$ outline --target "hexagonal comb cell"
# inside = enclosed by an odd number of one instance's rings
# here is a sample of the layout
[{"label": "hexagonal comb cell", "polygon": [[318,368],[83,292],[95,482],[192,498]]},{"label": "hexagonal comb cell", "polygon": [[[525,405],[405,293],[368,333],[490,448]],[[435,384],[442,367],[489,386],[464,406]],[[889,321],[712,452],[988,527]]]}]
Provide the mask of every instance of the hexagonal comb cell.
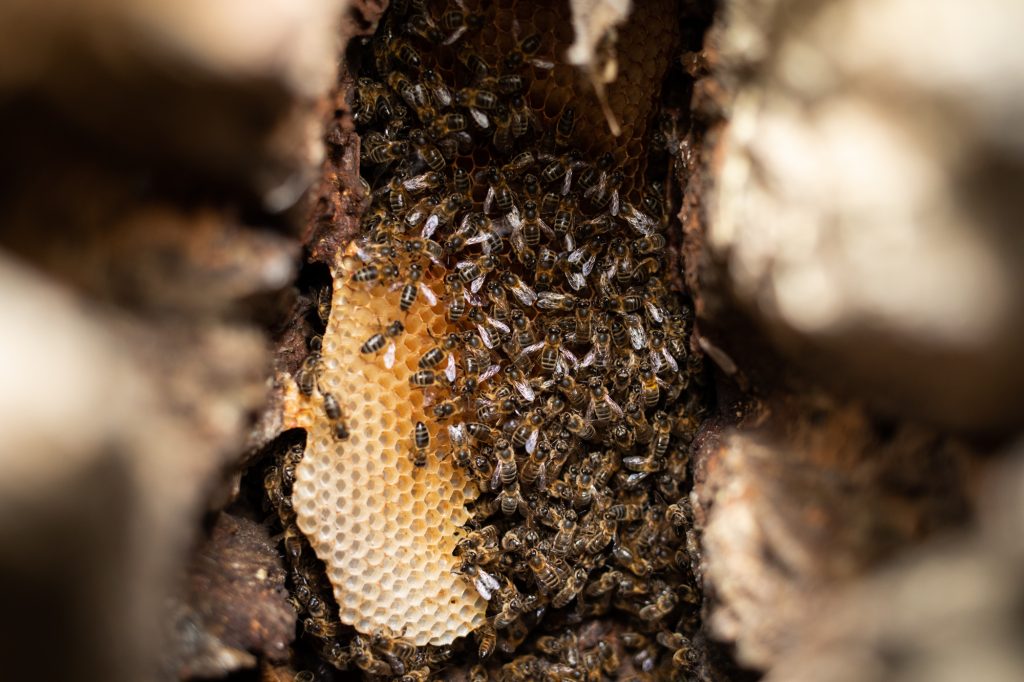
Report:
[{"label": "hexagonal comb cell", "polygon": [[[339,607],[339,620],[367,633],[399,623],[407,638],[418,645],[443,645],[483,624],[486,604],[469,581],[454,572],[456,531],[469,518],[462,499],[475,497],[475,488],[448,459],[416,468],[411,457],[413,424],[418,420],[431,425],[432,444],[447,436],[426,416],[421,393],[410,386],[409,377],[419,357],[435,344],[426,330],[438,327],[439,314],[424,304],[416,305],[407,313],[400,311],[397,291],[382,296],[350,283],[350,273],[340,264],[334,275],[334,305],[327,326],[318,386],[340,386],[335,395],[351,435],[347,441],[332,437],[333,422],[325,415],[319,388],[306,397],[291,385],[285,401],[286,424],[308,429],[307,452],[296,469],[293,497],[298,525],[325,566]],[[394,319],[402,320],[406,330],[396,347],[394,367],[386,368],[382,357],[389,349],[361,354],[362,343]],[[385,574],[393,579],[393,591],[380,590]],[[395,419],[403,412],[411,412],[409,419]],[[428,526],[427,519],[440,519],[434,526]]]}]

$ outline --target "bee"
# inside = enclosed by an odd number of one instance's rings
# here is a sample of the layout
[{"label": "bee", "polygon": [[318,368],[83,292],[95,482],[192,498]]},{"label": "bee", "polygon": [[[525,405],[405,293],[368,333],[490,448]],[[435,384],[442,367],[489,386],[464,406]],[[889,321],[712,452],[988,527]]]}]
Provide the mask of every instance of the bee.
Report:
[{"label": "bee", "polygon": [[484,213],[489,213],[492,206],[496,205],[500,213],[506,214],[514,208],[514,195],[508,184],[505,174],[497,168],[492,166],[485,171],[481,171],[479,179],[487,183],[488,188],[483,207]]},{"label": "bee", "polygon": [[574,266],[579,266],[581,272],[584,277],[589,276],[604,246],[600,239],[595,238],[587,241],[588,242],[579,247],[570,254],[567,259],[567,263]]},{"label": "bee", "polygon": [[366,265],[353,273],[352,277],[352,281],[362,283],[376,282],[380,278],[381,270],[375,265]]},{"label": "bee", "polygon": [[664,619],[674,610],[678,603],[678,598],[675,593],[671,588],[664,588],[657,596],[654,602],[640,609],[639,614],[640,618],[647,621],[658,621]]},{"label": "bee", "polygon": [[422,292],[423,296],[431,307],[437,305],[437,298],[432,289],[427,285],[421,281],[423,272],[422,267],[419,263],[413,263],[409,265],[408,278],[402,289],[399,307],[403,312],[407,312],[415,302],[419,293]]},{"label": "bee", "polygon": [[461,114],[455,113],[448,113],[434,119],[427,127],[427,133],[431,138],[435,140],[449,136],[466,130],[467,124],[465,117]]},{"label": "bee", "polygon": [[[648,562],[624,544],[616,544],[612,551],[613,558],[621,565],[638,577],[643,578],[649,575],[653,570],[651,566]],[[623,589],[622,581],[620,581],[620,591]]]},{"label": "bee", "polygon": [[501,439],[495,443],[496,457],[498,462],[495,474],[501,482],[502,486],[507,488],[517,481],[518,469],[512,446],[507,440]]},{"label": "bee", "polygon": [[478,407],[476,411],[476,415],[479,420],[484,423],[497,421],[501,417],[505,415],[510,414],[515,411],[515,403],[511,398],[511,392],[507,386],[503,386],[499,391],[493,394],[489,394],[482,398],[478,398]]},{"label": "bee", "polygon": [[620,417],[622,416],[622,410],[611,398],[608,394],[607,389],[601,384],[601,380],[594,376],[589,382],[590,402],[587,413],[588,417],[592,416],[598,421],[603,422],[610,421],[613,415]]},{"label": "bee", "polygon": [[558,200],[557,210],[554,213],[552,227],[556,237],[562,237],[565,242],[566,250],[570,252],[574,251],[575,247],[573,231],[575,226],[575,218],[577,211],[577,200],[575,194],[570,193]]},{"label": "bee", "polygon": [[668,351],[664,333],[659,330],[655,330],[651,335],[649,348],[650,352],[651,363],[655,372],[659,372],[666,367],[670,369],[674,374],[679,371],[678,364],[672,354]]},{"label": "bee", "polygon": [[387,44],[387,49],[391,60],[414,71],[419,71],[422,65],[422,60],[417,50],[406,39],[393,37]]},{"label": "bee", "polygon": [[667,506],[665,513],[665,519],[676,528],[681,528],[688,525],[692,525],[692,509],[689,500],[681,497],[677,502]]},{"label": "bee", "polygon": [[444,176],[436,171],[428,171],[405,179],[401,181],[401,185],[404,190],[413,194],[417,194],[422,192],[435,190],[443,186],[445,182]]},{"label": "bee", "polygon": [[538,294],[537,307],[542,310],[559,311],[568,312],[574,309],[578,299],[572,295],[545,291]]},{"label": "bee", "polygon": [[450,91],[442,78],[432,69],[427,69],[421,74],[420,81],[428,90],[439,105],[444,108],[451,106],[452,102],[452,97]]},{"label": "bee", "polygon": [[355,111],[354,119],[357,124],[361,125],[370,123],[376,118],[382,121],[390,119],[392,115],[392,105],[387,89],[384,85],[369,78],[359,78],[356,86],[354,107]]},{"label": "bee", "polygon": [[457,51],[456,56],[459,62],[463,64],[467,69],[471,73],[478,79],[482,79],[487,77],[491,70],[490,65],[476,53],[465,47]]},{"label": "bee", "polygon": [[503,322],[484,313],[481,308],[473,308],[467,315],[467,320],[476,325],[480,338],[488,349],[494,349],[498,344],[502,333],[506,335],[510,334],[510,328]]},{"label": "bee", "polygon": [[[589,198],[591,202],[598,211],[603,211],[610,206],[609,210],[612,216],[619,216],[620,202],[619,189],[624,181],[625,177],[621,170],[616,170],[609,174],[598,184],[584,192],[584,197]],[[636,215],[632,213],[631,217],[637,224],[641,224]]]},{"label": "bee", "polygon": [[578,361],[575,355],[563,346],[563,338],[561,330],[553,326],[548,331],[544,340],[524,348],[520,356],[521,357],[540,351],[539,364],[542,370],[550,374],[557,372],[568,373],[570,367],[575,367]]},{"label": "bee", "polygon": [[318,381],[321,369],[321,353],[313,351],[305,359],[296,374],[295,380],[300,393],[307,396],[311,395]]},{"label": "bee", "polygon": [[456,42],[469,29],[477,30],[483,26],[484,18],[482,14],[470,12],[461,0],[456,0],[459,9],[449,9],[442,16],[439,22],[442,28],[452,32],[444,41],[444,45],[450,45]]},{"label": "bee", "polygon": [[544,488],[546,483],[546,464],[550,451],[547,446],[540,446],[535,449],[524,462],[520,477],[521,482],[525,485],[531,485],[536,482],[538,488]]},{"label": "bee", "polygon": [[475,635],[478,642],[478,658],[485,659],[492,655],[496,647],[497,637],[494,626],[490,624],[486,623],[477,629]]},{"label": "bee", "polygon": [[644,255],[663,251],[666,244],[665,238],[660,234],[651,234],[635,240],[632,243],[633,249],[637,254]]},{"label": "bee", "polygon": [[567,147],[575,128],[576,118],[576,112],[574,106],[567,106],[560,115],[555,128],[555,143],[556,147]]},{"label": "bee", "polygon": [[398,320],[394,320],[386,327],[382,333],[375,334],[365,341],[360,348],[360,353],[364,355],[378,353],[386,344],[388,347],[384,357],[384,365],[389,369],[394,366],[396,347],[395,339],[404,332],[404,325]]},{"label": "bee", "polygon": [[444,39],[444,35],[426,13],[417,13],[410,16],[403,25],[403,34],[417,37],[433,45],[439,44]]},{"label": "bee", "polygon": [[[612,213],[625,220],[628,225],[646,238],[662,236],[655,233],[659,226],[658,222],[648,214],[638,209],[628,202],[622,202],[617,211],[614,202]],[[618,197],[617,191],[623,176],[614,174],[609,180],[609,187],[614,183],[612,201],[617,203]]]},{"label": "bee", "polygon": [[437,376],[433,370],[419,370],[410,376],[409,381],[412,386],[421,388],[429,386],[434,384]]},{"label": "bee", "polygon": [[435,241],[427,238],[421,239],[409,239],[404,242],[405,251],[412,256],[417,256],[424,253],[434,264],[441,265],[441,259],[444,258],[444,251],[442,246]]},{"label": "bee", "polygon": [[569,194],[574,170],[579,162],[578,157],[574,151],[557,156],[543,154],[538,157],[541,161],[546,161],[547,165],[543,169],[540,176],[543,181],[550,184],[562,180],[561,196]]},{"label": "bee", "polygon": [[324,639],[333,637],[337,633],[337,628],[335,624],[325,619],[320,619],[308,617],[303,621],[303,625],[306,632],[315,637],[324,638]]},{"label": "bee", "polygon": [[[538,51],[542,40],[540,34],[533,33],[518,41],[516,47],[505,57],[504,64],[508,71],[517,71],[524,65],[528,63],[539,69],[548,70],[554,68],[554,63],[548,60],[538,58],[534,56]],[[519,30],[518,20],[513,23],[513,33],[518,36]]]},{"label": "bee", "polygon": [[456,168],[453,173],[452,180],[452,185],[457,192],[463,195],[468,195],[471,185],[471,179],[467,171],[460,168]]},{"label": "bee", "polygon": [[542,554],[536,549],[530,549],[526,557],[528,566],[532,572],[541,591],[548,594],[557,593],[561,583],[557,573],[553,567]]},{"label": "bee", "polygon": [[653,427],[654,435],[650,445],[649,456],[655,458],[664,457],[668,447],[670,439],[671,423],[667,414],[663,411],[659,411],[655,413]]},{"label": "bee", "polygon": [[333,394],[329,392],[325,392],[323,395],[323,401],[325,413],[329,419],[336,420],[341,418],[341,409],[337,400]]},{"label": "bee", "polygon": [[570,602],[577,597],[584,587],[586,583],[588,575],[587,570],[583,568],[579,568],[571,573],[561,588],[552,599],[551,605],[555,608],[563,608]]},{"label": "bee", "polygon": [[512,437],[512,446],[524,448],[528,454],[532,454],[536,449],[540,433],[540,429],[544,422],[544,415],[538,410],[533,410],[521,424],[514,431]]},{"label": "bee", "polygon": [[348,427],[344,422],[339,420],[334,423],[333,434],[334,438],[341,441],[345,441],[349,438],[350,434]]},{"label": "bee", "polygon": [[573,515],[566,514],[559,522],[557,531],[552,541],[551,548],[551,553],[558,557],[566,557],[570,552],[572,548],[577,529],[577,522]]},{"label": "bee", "polygon": [[477,664],[470,669],[468,678],[470,682],[490,682],[489,674],[486,669],[481,665]]},{"label": "bee", "polygon": [[506,95],[512,95],[521,92],[524,88],[524,81],[521,75],[513,73],[499,76],[496,81],[496,85],[499,92]]},{"label": "bee", "polygon": [[525,98],[520,95],[515,95],[509,102],[508,106],[510,131],[511,135],[517,139],[528,134],[532,127],[539,127],[536,116],[527,104]]},{"label": "bee", "polygon": [[578,413],[571,411],[562,414],[561,422],[565,428],[575,435],[584,440],[591,440],[595,438],[596,434],[596,430],[592,423],[583,419]]},{"label": "bee", "polygon": [[426,426],[421,420],[415,423],[413,438],[414,450],[412,459],[415,466],[420,467],[426,465],[426,451],[429,446],[430,440],[430,435]]},{"label": "bee", "polygon": [[624,410],[624,415],[627,422],[633,429],[637,441],[644,444],[649,443],[653,435],[653,430],[644,413],[637,404],[631,402],[627,404]]},{"label": "bee", "polygon": [[369,162],[376,165],[383,165],[406,158],[409,150],[407,141],[397,140],[390,140],[375,131],[371,131],[363,138],[363,145]]},{"label": "bee", "polygon": [[507,516],[515,513],[517,509],[525,516],[528,511],[528,506],[525,500],[521,495],[518,482],[514,482],[509,486],[502,489],[497,495],[494,501],[497,507]]},{"label": "bee", "polygon": [[532,306],[537,299],[537,293],[530,287],[517,275],[510,271],[506,271],[499,278],[500,284],[514,296],[523,306]]},{"label": "bee", "polygon": [[504,371],[509,382],[526,402],[533,402],[537,396],[528,378],[520,368],[511,365]]},{"label": "bee", "polygon": [[571,375],[566,374],[556,375],[552,380],[554,384],[558,389],[566,398],[573,407],[580,408],[584,405],[588,397],[587,391],[575,381]]},{"label": "bee", "polygon": [[643,506],[636,504],[618,504],[611,506],[604,516],[609,520],[620,522],[635,522],[643,519]]},{"label": "bee", "polygon": [[583,166],[578,176],[578,184],[582,189],[586,190],[598,184],[611,168],[614,163],[614,157],[610,152],[606,152],[600,156],[595,164],[587,164]]},{"label": "bee", "polygon": [[486,424],[477,422],[471,422],[466,424],[466,432],[475,440],[481,443],[488,444],[493,444],[497,432]]},{"label": "bee", "polygon": [[436,172],[442,172],[447,166],[447,162],[445,158],[437,147],[429,141],[425,132],[421,130],[415,130],[410,133],[409,137],[409,141],[419,156],[428,167]]},{"label": "bee", "polygon": [[477,293],[483,285],[487,275],[499,266],[499,261],[494,255],[486,254],[481,259],[461,261],[456,263],[456,268],[459,272],[458,275],[462,282],[467,285],[472,293]]},{"label": "bee", "polygon": [[541,232],[553,239],[556,237],[555,233],[547,223],[540,218],[537,205],[534,201],[528,200],[523,205],[523,217],[516,220],[513,224],[513,230],[517,229],[521,230],[522,238],[529,247],[536,247],[540,240]]}]

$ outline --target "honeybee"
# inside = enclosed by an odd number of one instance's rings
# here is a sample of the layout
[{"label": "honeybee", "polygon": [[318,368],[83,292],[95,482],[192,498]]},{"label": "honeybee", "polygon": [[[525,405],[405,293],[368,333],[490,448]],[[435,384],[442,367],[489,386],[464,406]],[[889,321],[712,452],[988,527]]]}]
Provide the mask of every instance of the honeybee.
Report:
[{"label": "honeybee", "polygon": [[430,92],[436,102],[444,109],[452,105],[452,97],[450,91],[442,78],[432,69],[427,69],[421,75],[420,80]]},{"label": "honeybee", "polygon": [[523,371],[514,365],[510,365],[505,369],[505,374],[509,382],[526,402],[532,402],[536,399],[536,394],[533,387]]},{"label": "honeybee", "polygon": [[[554,63],[549,60],[541,59],[534,56],[538,52],[542,40],[540,34],[533,33],[517,41],[516,47],[505,57],[504,64],[508,71],[517,71],[522,66],[528,63],[539,69],[548,70],[554,68]],[[519,24],[514,19],[513,32],[517,37],[519,33]]]},{"label": "honeybee", "polygon": [[474,564],[463,562],[457,570],[460,573],[471,578],[480,596],[489,602],[495,593],[502,587],[497,579],[485,570]]},{"label": "honeybee", "polygon": [[478,179],[487,183],[488,188],[483,207],[484,213],[489,213],[492,206],[496,206],[502,214],[507,214],[514,207],[514,194],[509,186],[505,174],[497,168],[492,166],[478,174]]},{"label": "honeybee", "polygon": [[570,138],[574,131],[576,120],[576,114],[575,107],[571,106],[566,106],[562,112],[556,124],[555,131],[555,143],[556,147],[565,147],[569,144]]},{"label": "honeybee", "polygon": [[475,260],[468,260],[455,263],[457,268],[459,277],[463,283],[468,285],[470,290],[474,294],[478,292],[483,285],[488,274],[499,266],[499,260],[493,255],[488,254]]},{"label": "honeybee", "polygon": [[650,564],[642,557],[624,544],[617,543],[612,550],[612,556],[617,562],[636,576],[642,578],[650,575],[652,571]]},{"label": "honeybee", "polygon": [[516,297],[523,306],[532,306],[537,298],[536,292],[531,288],[518,276],[510,271],[506,271],[500,276],[499,280],[501,285]]},{"label": "honeybee", "polygon": [[468,321],[476,325],[480,338],[488,349],[492,349],[497,346],[501,337],[499,333],[510,334],[510,328],[503,322],[484,313],[481,308],[474,308],[468,312],[467,317]]},{"label": "honeybee", "polygon": [[572,547],[577,528],[577,524],[574,515],[567,514],[558,522],[558,529],[552,541],[551,548],[552,554],[559,557],[564,557],[568,555]]},{"label": "honeybee", "polygon": [[598,184],[584,192],[584,197],[589,198],[591,202],[598,211],[604,211],[607,207],[612,216],[619,216],[620,202],[619,189],[626,177],[619,169],[609,174]]},{"label": "honeybee", "polygon": [[486,669],[481,665],[477,664],[472,667],[469,672],[469,682],[490,682],[489,674]]},{"label": "honeybee", "polygon": [[459,193],[452,193],[436,206],[429,214],[425,221],[421,235],[425,239],[430,239],[438,227],[450,223],[454,221],[458,212],[464,209],[468,204],[466,197]]},{"label": "honeybee", "polygon": [[391,140],[372,130],[364,136],[363,145],[365,152],[365,157],[371,163],[377,165],[383,165],[403,159],[409,152],[408,142],[401,140]]},{"label": "honeybee", "polygon": [[570,265],[579,266],[581,272],[584,277],[589,276],[604,246],[603,242],[597,238],[592,239],[569,254],[567,261]]},{"label": "honeybee", "polygon": [[437,299],[435,294],[429,286],[421,281],[423,272],[422,267],[419,263],[412,263],[409,267],[407,275],[407,280],[402,288],[400,299],[400,308],[403,312],[407,312],[415,302],[419,293],[422,292],[423,296],[431,307],[437,305]]},{"label": "honeybee", "polygon": [[692,507],[689,500],[681,497],[677,502],[666,507],[665,516],[666,520],[676,528],[681,528],[688,525],[692,525]]},{"label": "honeybee", "polygon": [[421,421],[417,421],[414,428],[413,440],[414,448],[412,452],[413,456],[413,464],[418,467],[423,467],[426,463],[426,451],[429,446],[430,440],[430,435],[426,425]]},{"label": "honeybee", "polygon": [[507,516],[515,513],[517,509],[524,517],[528,512],[528,506],[520,491],[518,482],[515,482],[504,488],[498,493],[494,501],[496,506]]},{"label": "honeybee", "polygon": [[497,462],[497,466],[495,472],[495,476],[499,479],[502,486],[508,487],[517,481],[518,468],[512,446],[506,439],[502,439],[495,442],[495,447]]},{"label": "honeybee", "polygon": [[430,370],[420,370],[411,375],[409,381],[412,386],[421,388],[429,386],[434,384],[436,379],[436,375],[434,371]]},{"label": "honeybee", "polygon": [[510,99],[508,107],[510,120],[510,131],[512,136],[517,139],[524,136],[529,132],[531,128],[539,127],[536,116],[533,111],[528,105],[524,97],[520,95],[516,95]]},{"label": "honeybee", "polygon": [[432,139],[437,140],[453,134],[462,132],[466,130],[467,124],[465,117],[461,114],[455,113],[448,113],[437,117],[427,126],[427,133]]},{"label": "honeybee", "polygon": [[547,165],[543,169],[540,176],[542,180],[550,184],[562,179],[561,195],[565,196],[569,193],[575,168],[579,165],[578,155],[573,151],[556,156],[542,153],[538,158],[542,161],[546,161]]},{"label": "honeybee", "polygon": [[605,513],[605,517],[610,520],[620,522],[635,522],[643,519],[643,506],[636,504],[617,504],[610,507]]},{"label": "honeybee", "polygon": [[541,591],[548,594],[552,594],[557,592],[561,584],[560,580],[557,573],[551,564],[537,549],[532,549],[528,551],[526,558],[528,567],[530,568]]},{"label": "honeybee", "polygon": [[632,245],[635,252],[642,255],[659,252],[663,250],[666,244],[664,236],[660,234],[651,234],[633,241]]},{"label": "honeybee", "polygon": [[443,29],[453,32],[444,40],[444,45],[450,45],[456,42],[469,29],[477,30],[483,26],[484,18],[483,13],[475,13],[468,10],[462,0],[456,0],[459,9],[449,9],[442,15],[439,23]]},{"label": "honeybee", "polygon": [[300,393],[307,396],[311,395],[318,382],[321,369],[321,354],[316,351],[312,351],[305,359],[296,374],[295,380]]},{"label": "honeybee", "polygon": [[655,330],[651,335],[649,347],[651,362],[655,372],[660,373],[663,368],[667,368],[676,374],[679,370],[678,365],[675,359],[666,346],[665,335],[659,330]]},{"label": "honeybee", "polygon": [[545,446],[541,446],[534,449],[524,463],[520,476],[521,482],[525,485],[531,485],[536,482],[538,488],[544,488],[546,483],[546,462],[548,458],[550,450]]},{"label": "honeybee", "polygon": [[656,621],[664,619],[674,610],[678,603],[678,599],[674,591],[670,588],[664,588],[657,596],[654,602],[640,609],[638,616],[644,620],[651,621]]},{"label": "honeybee", "polygon": [[357,83],[353,107],[355,111],[354,119],[357,124],[361,125],[371,123],[375,118],[384,121],[392,117],[392,105],[388,91],[384,85],[369,78],[360,78]]},{"label": "honeybee", "polygon": [[335,396],[330,392],[325,392],[322,397],[325,413],[329,419],[334,420],[341,418],[341,408]]},{"label": "honeybee", "polygon": [[494,626],[486,622],[476,630],[475,634],[478,644],[478,658],[485,659],[492,655],[496,647],[497,637]]},{"label": "honeybee", "polygon": [[445,158],[438,148],[430,142],[426,134],[423,130],[418,129],[410,132],[409,137],[409,142],[426,165],[431,169],[437,172],[443,171],[447,166],[447,162]]},{"label": "honeybee", "polygon": [[537,307],[542,310],[558,311],[571,312],[575,307],[578,299],[574,296],[570,294],[566,294],[550,292],[545,291],[538,294]]},{"label": "honeybee", "polygon": [[542,370],[550,374],[557,373],[567,374],[570,369],[576,365],[578,361],[575,355],[563,346],[563,336],[561,330],[553,326],[548,331],[544,340],[524,348],[520,356],[528,356],[540,350],[539,363]]},{"label": "honeybee", "polygon": [[403,26],[403,32],[408,35],[415,36],[433,45],[439,44],[444,39],[444,35],[427,14],[423,13],[417,13],[408,17]]},{"label": "honeybee", "polygon": [[591,440],[595,438],[596,434],[596,430],[592,423],[583,419],[578,413],[572,411],[564,413],[561,417],[561,423],[573,434],[584,440]]},{"label": "honeybee", "polygon": [[512,437],[512,444],[516,447],[523,447],[528,454],[532,454],[536,450],[541,428],[545,420],[543,414],[538,410],[532,410],[525,420],[514,431]]},{"label": "honeybee", "polygon": [[384,366],[390,369],[394,366],[396,347],[395,339],[404,332],[404,325],[398,320],[394,320],[386,327],[382,333],[378,333],[373,335],[364,342],[360,348],[360,354],[374,354],[378,352],[387,344],[388,348],[384,357]]},{"label": "honeybee", "polygon": [[487,77],[491,70],[490,66],[486,61],[473,51],[464,47],[456,52],[456,57],[460,63],[462,63],[478,80]]},{"label": "honeybee", "polygon": [[636,436],[636,440],[641,443],[649,443],[653,434],[653,430],[644,413],[636,403],[627,403],[624,414],[626,420],[633,429]]},{"label": "honeybee", "polygon": [[[625,220],[627,224],[639,233],[645,238],[662,237],[655,233],[659,226],[657,221],[646,213],[638,209],[628,202],[622,202],[617,212],[613,210],[613,214]],[[617,197],[617,186],[615,190]]]},{"label": "honeybee", "polygon": [[570,574],[561,588],[554,596],[551,603],[554,608],[563,608],[570,602],[577,597],[584,587],[586,583],[588,575],[587,570],[583,568],[579,568]]},{"label": "honeybee", "polygon": [[590,402],[587,413],[588,417],[592,417],[601,422],[610,421],[613,415],[621,417],[623,413],[620,407],[611,398],[608,394],[607,389],[603,386],[598,378],[595,377],[590,380],[589,386],[590,398]]}]

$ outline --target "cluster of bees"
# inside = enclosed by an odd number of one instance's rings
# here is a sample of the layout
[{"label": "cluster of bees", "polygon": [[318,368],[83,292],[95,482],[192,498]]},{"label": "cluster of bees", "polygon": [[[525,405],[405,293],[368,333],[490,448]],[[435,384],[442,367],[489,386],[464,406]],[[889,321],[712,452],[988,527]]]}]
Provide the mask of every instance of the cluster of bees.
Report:
[{"label": "cluster of bees", "polygon": [[[530,106],[526,84],[531,75],[553,65],[540,56],[540,34],[517,36],[517,48],[489,62],[473,49],[472,36],[488,18],[457,1],[442,8],[414,2],[393,3],[372,40],[353,101],[370,204],[363,218],[353,285],[401,290],[401,311],[420,305],[444,306],[450,332],[420,359],[410,382],[424,391],[429,416],[443,427],[432,444],[427,424],[417,422],[408,437],[409,456],[419,465],[429,457],[450,457],[474,479],[481,493],[456,554],[462,572],[488,601],[488,623],[477,631],[471,679],[597,680],[631,670],[636,679],[700,677],[705,655],[692,641],[699,628],[699,596],[692,573],[696,559],[687,494],[688,445],[701,418],[700,359],[690,352],[691,312],[663,278],[667,220],[662,187],[626,176],[611,153],[589,159],[573,146],[576,110],[565,105],[555,119]],[[331,592],[297,528],[288,498],[300,447],[289,449],[267,475],[266,487],[285,527],[285,550],[293,566],[293,600],[327,661],[383,678],[428,679],[450,664],[458,647],[415,647],[394,633],[344,633],[331,612]],[[369,362],[394,363],[394,339],[405,332],[401,319],[386,321],[359,349]],[[575,633],[583,622],[606,616],[621,624],[617,643],[581,647]],[[336,437],[348,437],[339,418]]]}]

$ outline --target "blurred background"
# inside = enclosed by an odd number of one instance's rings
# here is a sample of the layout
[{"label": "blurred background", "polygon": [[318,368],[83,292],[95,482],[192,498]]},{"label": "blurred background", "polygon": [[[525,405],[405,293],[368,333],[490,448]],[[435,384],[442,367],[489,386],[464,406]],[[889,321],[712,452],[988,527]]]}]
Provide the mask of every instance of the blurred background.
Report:
[{"label": "blurred background", "polygon": [[[682,274],[697,306],[699,343],[716,366],[718,409],[694,443],[694,501],[708,627],[753,677],[771,680],[1024,680],[1024,361],[1024,231],[1020,217],[1024,170],[1024,5],[1013,0],[811,0],[722,0],[702,52],[679,55],[695,83],[688,128],[676,139]],[[2,0],[0,8],[0,506],[0,678],[18,680],[273,679],[296,632],[276,542],[262,526],[220,512],[236,493],[246,466],[279,432],[274,377],[297,363],[294,326],[306,305],[303,262],[316,240],[344,235],[309,218],[351,211],[337,187],[358,168],[353,134],[338,123],[347,107],[338,71],[346,38],[370,33],[387,2],[98,0],[93,2]],[[573,1],[578,29],[628,2]]]}]

